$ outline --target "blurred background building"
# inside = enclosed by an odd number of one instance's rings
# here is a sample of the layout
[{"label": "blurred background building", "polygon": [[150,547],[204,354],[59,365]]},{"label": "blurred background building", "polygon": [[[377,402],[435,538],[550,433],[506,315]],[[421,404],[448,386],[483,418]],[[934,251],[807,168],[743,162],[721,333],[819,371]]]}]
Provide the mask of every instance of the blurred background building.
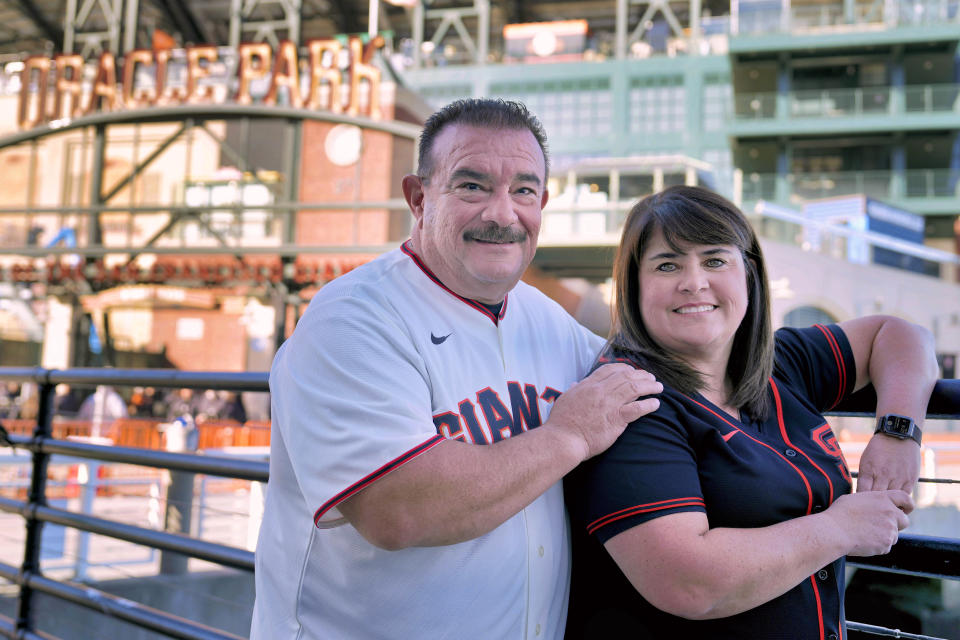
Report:
[{"label": "blurred background building", "polygon": [[156,0],[0,1],[0,275],[0,365],[177,367],[187,369],[264,370],[317,286],[406,239],[410,221],[399,191],[399,177],[413,169],[417,127],[431,110],[462,96],[500,96],[523,101],[542,119],[550,139],[553,167],[537,267],[528,276],[601,334],[610,325],[606,305],[611,256],[625,212],[641,196],[677,182],[706,184],[742,205],[766,238],[774,269],[777,324],[843,319],[868,312],[894,312],[934,329],[948,374],[960,348],[958,279],[960,133],[960,19],[957,0],[808,2],[686,0],[553,2],[293,0],[285,3]]}]

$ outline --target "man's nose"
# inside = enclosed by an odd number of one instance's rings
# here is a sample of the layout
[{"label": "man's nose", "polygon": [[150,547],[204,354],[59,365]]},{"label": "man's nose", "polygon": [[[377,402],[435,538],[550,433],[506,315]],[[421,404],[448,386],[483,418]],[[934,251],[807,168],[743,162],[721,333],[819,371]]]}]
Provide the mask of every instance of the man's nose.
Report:
[{"label": "man's nose", "polygon": [[507,227],[515,223],[518,219],[512,197],[508,190],[504,189],[496,189],[493,192],[487,206],[482,215],[483,221],[491,221],[496,223],[502,227]]}]

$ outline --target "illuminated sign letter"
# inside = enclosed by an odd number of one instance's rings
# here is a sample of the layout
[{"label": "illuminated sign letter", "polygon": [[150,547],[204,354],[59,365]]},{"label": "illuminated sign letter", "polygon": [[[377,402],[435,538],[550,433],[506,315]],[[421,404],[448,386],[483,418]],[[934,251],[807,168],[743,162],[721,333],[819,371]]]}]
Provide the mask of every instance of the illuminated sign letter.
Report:
[{"label": "illuminated sign letter", "polygon": [[[79,114],[81,110],[81,105],[83,66],[83,58],[77,54],[61,54],[54,58],[56,70],[54,109],[52,115],[53,119],[71,118]],[[69,110],[65,110],[67,97],[69,97]],[[67,70],[72,71],[68,80]]]},{"label": "illuminated sign letter", "polygon": [[165,94],[167,69],[168,63],[171,57],[171,50],[164,48],[154,50],[155,64],[155,82],[156,100],[157,104],[165,104]]},{"label": "illuminated sign letter", "polygon": [[124,59],[122,100],[128,108],[143,108],[156,101],[157,94],[154,90],[145,88],[137,90],[135,87],[136,65],[150,65],[153,61],[153,55],[151,51],[143,49],[138,49],[128,53]]},{"label": "illuminated sign letter", "polygon": [[[236,99],[239,104],[251,104],[250,85],[252,80],[265,77],[271,66],[272,58],[272,51],[268,43],[242,43],[238,49],[239,63],[238,67],[239,85]],[[259,61],[255,66],[254,62],[255,58]]]},{"label": "illuminated sign letter", "polygon": [[[21,86],[18,113],[18,123],[21,128],[31,128],[46,120],[45,107],[49,73],[51,65],[50,58],[35,56],[24,61],[24,67],[21,73]],[[37,71],[36,92],[31,93],[29,89],[33,81],[34,71]],[[33,102],[33,117],[30,116],[31,102]],[[30,99],[35,95],[35,101]]]},{"label": "illuminated sign letter", "polygon": [[[198,82],[200,78],[210,76],[210,65],[218,60],[217,48],[213,46],[196,46],[187,48],[188,68],[186,99],[191,102],[213,101],[213,88],[209,86],[200,88]],[[200,60],[207,60],[207,66],[200,65]]]},{"label": "illuminated sign letter", "polygon": [[272,105],[276,104],[277,95],[279,87],[287,87],[290,107],[302,108],[303,102],[300,91],[300,84],[298,60],[296,46],[292,41],[284,40],[280,44],[273,70],[270,88],[264,100],[265,104]]},{"label": "illuminated sign letter", "polygon": [[380,73],[379,69],[369,63],[375,50],[382,47],[385,42],[382,36],[376,35],[364,48],[359,38],[351,37],[349,43],[351,58],[351,95],[348,110],[348,115],[355,116],[360,112],[360,90],[361,80],[366,79],[368,83],[367,115],[372,119],[380,119],[382,115],[379,104],[379,95]]},{"label": "illuminated sign letter", "polygon": [[[310,77],[309,94],[306,108],[313,109],[325,108],[334,113],[340,113],[342,109],[342,100],[340,92],[341,84],[341,74],[338,64],[342,49],[342,45],[335,39],[313,39],[308,42]],[[324,80],[328,85],[329,89],[328,98],[325,105],[321,99],[321,84]],[[324,63],[325,56],[329,63]]]},{"label": "illuminated sign letter", "polygon": [[84,111],[88,114],[95,112],[100,108],[101,99],[105,110],[115,109],[117,99],[116,72],[116,64],[114,55],[110,52],[103,52],[100,57],[97,67],[96,77],[87,107]]}]

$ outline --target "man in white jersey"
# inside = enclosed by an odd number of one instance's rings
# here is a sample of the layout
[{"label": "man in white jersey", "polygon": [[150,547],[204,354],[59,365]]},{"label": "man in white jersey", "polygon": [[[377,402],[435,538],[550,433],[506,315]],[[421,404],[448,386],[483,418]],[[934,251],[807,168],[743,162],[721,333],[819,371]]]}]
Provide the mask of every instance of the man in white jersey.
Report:
[{"label": "man in white jersey", "polygon": [[421,138],[418,174],[403,178],[403,192],[416,221],[410,239],[402,246],[324,286],[275,357],[270,378],[273,420],[269,484],[256,556],[256,598],[251,635],[252,639],[561,639],[565,624],[570,566],[568,532],[559,480],[580,462],[609,447],[629,422],[657,408],[659,400],[643,397],[663,390],[650,374],[622,364],[605,365],[581,382],[603,343],[547,297],[519,280],[535,253],[543,205],[547,202],[545,137],[538,122],[522,105],[498,100],[466,100],[449,105],[428,119]]}]

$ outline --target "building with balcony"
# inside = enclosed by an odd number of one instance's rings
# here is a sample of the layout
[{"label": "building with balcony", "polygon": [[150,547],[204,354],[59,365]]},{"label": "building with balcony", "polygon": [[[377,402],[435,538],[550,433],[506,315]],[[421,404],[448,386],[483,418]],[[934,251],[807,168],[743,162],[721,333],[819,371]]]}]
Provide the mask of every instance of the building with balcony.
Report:
[{"label": "building with balcony", "polygon": [[[434,5],[413,15],[425,25],[413,31],[407,55],[395,54],[405,81],[436,106],[461,95],[496,95],[525,101],[540,115],[550,135],[557,174],[555,192],[567,190],[565,170],[587,160],[602,158],[634,159],[679,154],[708,165],[714,187],[750,208],[762,199],[800,210],[806,201],[858,193],[925,216],[927,244],[955,252],[960,161],[957,47],[960,29],[957,3],[946,0],[907,2],[733,0],[729,2],[621,0],[609,3],[535,3],[509,14],[478,0],[470,8]],[[589,183],[613,200],[629,200],[661,183],[611,170],[607,177]],[[554,34],[558,18],[583,18],[587,36],[573,43]],[[540,24],[525,24],[526,56],[506,55],[520,46],[511,37],[511,19]],[[682,171],[667,171],[666,182],[690,179]],[[469,31],[490,24],[489,33]]]}]

